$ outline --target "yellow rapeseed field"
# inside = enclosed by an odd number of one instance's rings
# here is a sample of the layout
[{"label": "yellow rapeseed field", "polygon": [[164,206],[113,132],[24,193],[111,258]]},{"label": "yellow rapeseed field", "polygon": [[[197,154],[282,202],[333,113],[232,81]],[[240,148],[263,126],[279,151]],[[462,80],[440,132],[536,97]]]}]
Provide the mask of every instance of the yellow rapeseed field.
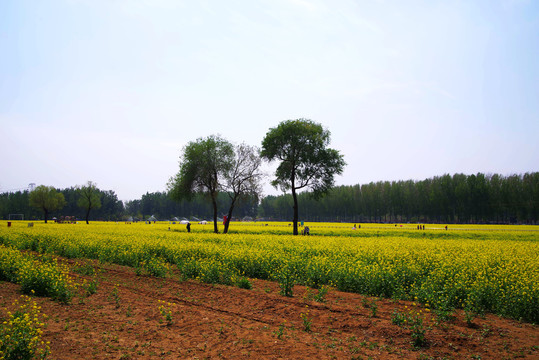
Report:
[{"label": "yellow rapeseed field", "polygon": [[19,250],[25,249],[72,258],[89,258],[133,267],[137,273],[145,272],[154,276],[172,276],[174,270],[183,277],[213,283],[234,284],[243,278],[259,278],[318,287],[326,285],[342,290],[378,296],[417,300],[439,309],[463,308],[475,312],[491,312],[536,323],[539,319],[539,230],[537,226],[461,225],[439,225],[427,224],[419,230],[417,224],[360,224],[308,223],[312,236],[292,236],[291,223],[258,222],[254,223],[232,223],[229,234],[213,234],[213,224],[192,224],[191,233],[187,233],[184,225],[161,222],[148,224],[136,223],[45,224],[39,222],[28,228],[27,222],[15,221],[10,228],[0,220],[0,244]]}]

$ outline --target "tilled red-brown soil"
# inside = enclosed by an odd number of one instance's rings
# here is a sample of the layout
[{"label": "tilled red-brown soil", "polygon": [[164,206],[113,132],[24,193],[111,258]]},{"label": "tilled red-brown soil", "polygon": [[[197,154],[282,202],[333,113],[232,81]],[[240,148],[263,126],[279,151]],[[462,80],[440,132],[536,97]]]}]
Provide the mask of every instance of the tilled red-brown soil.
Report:
[{"label": "tilled red-brown soil", "polygon": [[[34,298],[47,316],[43,339],[50,342],[50,358],[57,359],[241,359],[512,359],[516,358],[539,359],[539,326],[506,319],[493,315],[475,318],[471,327],[466,323],[462,311],[455,312],[456,319],[449,321],[437,321],[435,315],[424,308],[409,302],[380,299],[330,290],[322,303],[313,301],[312,296],[318,291],[300,286],[294,286],[294,297],[280,296],[278,283],[251,279],[253,288],[248,290],[230,286],[204,284],[196,281],[181,281],[179,275],[172,275],[164,279],[135,275],[133,268],[91,263],[99,271],[94,277],[75,275],[78,281],[95,278],[99,283],[97,293],[89,296],[75,297],[70,305],[61,304],[46,298]],[[406,314],[410,312],[425,314],[426,346],[412,347],[412,329],[392,323],[392,315],[395,310]],[[20,296],[19,286],[0,281],[0,306],[5,307]],[[159,310],[163,300],[172,313],[170,325]]]}]

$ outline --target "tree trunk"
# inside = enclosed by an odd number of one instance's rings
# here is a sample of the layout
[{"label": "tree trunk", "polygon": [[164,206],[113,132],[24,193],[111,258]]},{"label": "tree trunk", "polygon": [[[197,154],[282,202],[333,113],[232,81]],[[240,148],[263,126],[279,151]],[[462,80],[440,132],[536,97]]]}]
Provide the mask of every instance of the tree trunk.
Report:
[{"label": "tree trunk", "polygon": [[45,223],[47,223],[48,217],[48,210],[44,208],[43,211],[44,209],[44,219]]},{"label": "tree trunk", "polygon": [[230,205],[227,217],[227,219],[224,225],[224,232],[222,233],[226,234],[228,232],[229,226],[231,219],[237,196],[234,196],[234,197],[231,202],[231,205]]},{"label": "tree trunk", "polygon": [[214,233],[218,233],[217,216],[217,207],[216,194],[212,192],[211,196],[212,200],[213,209],[214,227]]},{"label": "tree trunk", "polygon": [[86,219],[86,224],[89,224],[89,216],[90,210],[88,207],[86,214],[85,221]]},{"label": "tree trunk", "polygon": [[228,213],[227,218],[224,225],[224,229],[223,233],[226,234],[228,232],[229,226],[231,219],[232,214],[233,206],[231,206]]},{"label": "tree trunk", "polygon": [[298,221],[299,217],[298,212],[298,204],[297,195],[294,187],[292,187],[292,193],[294,205],[293,206],[293,235],[298,235]]}]

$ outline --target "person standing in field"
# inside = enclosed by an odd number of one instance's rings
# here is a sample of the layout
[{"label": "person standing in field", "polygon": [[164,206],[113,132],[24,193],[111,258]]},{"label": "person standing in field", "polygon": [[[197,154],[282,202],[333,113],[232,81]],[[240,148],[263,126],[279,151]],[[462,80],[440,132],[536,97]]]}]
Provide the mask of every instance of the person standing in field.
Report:
[{"label": "person standing in field", "polygon": [[186,226],[187,232],[190,233],[191,227],[191,225],[189,221]]}]

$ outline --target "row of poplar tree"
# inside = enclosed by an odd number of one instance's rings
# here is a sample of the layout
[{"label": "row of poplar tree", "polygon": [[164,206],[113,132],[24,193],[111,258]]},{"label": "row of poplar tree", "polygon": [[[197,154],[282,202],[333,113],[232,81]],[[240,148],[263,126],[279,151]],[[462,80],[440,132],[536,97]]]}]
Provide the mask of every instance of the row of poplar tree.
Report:
[{"label": "row of poplar tree", "polygon": [[[438,176],[420,181],[388,181],[372,182],[368,184],[336,187],[322,199],[315,201],[306,193],[300,194],[299,211],[305,221],[383,222],[476,223],[516,223],[539,224],[539,171],[518,175],[483,174],[479,173],[471,175],[459,174]],[[265,196],[259,207],[259,216],[280,219],[291,219],[291,198],[286,196]]]},{"label": "row of poplar tree", "polygon": [[[439,176],[419,181],[383,181],[366,184],[334,187],[326,196],[318,200],[313,199],[308,192],[299,193],[299,211],[301,219],[305,221],[386,222],[492,223],[518,223],[539,224],[539,171],[519,175],[479,174],[469,175],[459,174]],[[209,219],[213,210],[211,204],[202,194],[190,200],[175,201],[165,192],[146,193],[139,199],[124,202],[120,201],[114,191],[96,189],[99,196],[100,206],[91,210],[89,219],[115,221],[130,219],[144,220],[152,215],[161,221],[179,217]],[[242,219],[246,217],[288,221],[292,218],[292,200],[289,194],[278,196],[266,196],[260,200],[256,197],[250,197],[239,204],[236,209],[236,218]],[[18,191],[0,194],[0,218],[8,220],[10,214],[23,214],[25,219],[43,219],[43,211],[30,205],[30,191]],[[63,195],[66,204],[61,208],[50,212],[50,218],[67,215],[85,219],[87,208],[79,204],[80,186],[55,190]],[[218,200],[220,207],[225,208],[228,196],[220,193]]]}]

